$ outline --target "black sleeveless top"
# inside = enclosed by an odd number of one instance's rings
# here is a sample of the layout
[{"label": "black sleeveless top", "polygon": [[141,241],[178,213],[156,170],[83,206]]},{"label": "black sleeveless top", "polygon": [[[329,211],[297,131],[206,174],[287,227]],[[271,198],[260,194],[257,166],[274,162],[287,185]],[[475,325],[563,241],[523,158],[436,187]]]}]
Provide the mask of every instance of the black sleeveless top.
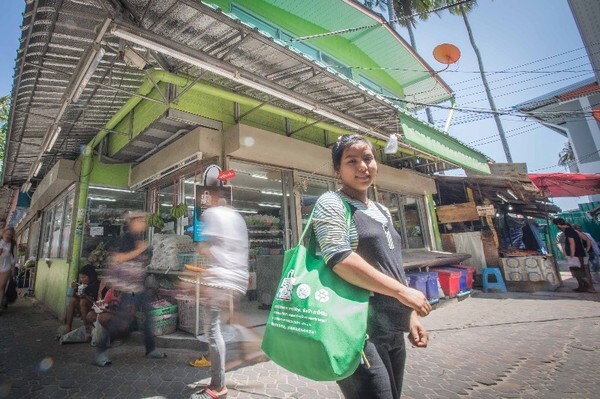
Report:
[{"label": "black sleeveless top", "polygon": [[[387,220],[386,224],[379,222],[370,217],[350,204],[353,219],[355,223],[358,235],[358,245],[356,252],[371,265],[383,273],[406,285],[406,277],[403,267],[400,236],[394,228],[392,221],[379,204],[374,203]],[[394,298],[382,294],[374,293],[370,300],[369,306],[368,333],[370,338],[375,341],[393,337],[399,333],[409,331],[411,309]]]}]

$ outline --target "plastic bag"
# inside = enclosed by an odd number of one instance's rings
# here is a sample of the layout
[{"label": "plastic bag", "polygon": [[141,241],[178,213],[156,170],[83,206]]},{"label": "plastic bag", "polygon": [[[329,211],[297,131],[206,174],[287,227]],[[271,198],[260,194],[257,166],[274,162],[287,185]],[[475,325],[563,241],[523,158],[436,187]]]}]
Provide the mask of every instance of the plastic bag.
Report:
[{"label": "plastic bag", "polygon": [[91,339],[90,334],[87,333],[85,325],[80,327],[65,334],[61,336],[59,340],[60,344],[71,343],[82,343],[87,342]]},{"label": "plastic bag", "polygon": [[388,140],[388,141],[384,150],[385,154],[393,154],[397,153],[398,149],[398,139],[396,134],[391,134]]}]

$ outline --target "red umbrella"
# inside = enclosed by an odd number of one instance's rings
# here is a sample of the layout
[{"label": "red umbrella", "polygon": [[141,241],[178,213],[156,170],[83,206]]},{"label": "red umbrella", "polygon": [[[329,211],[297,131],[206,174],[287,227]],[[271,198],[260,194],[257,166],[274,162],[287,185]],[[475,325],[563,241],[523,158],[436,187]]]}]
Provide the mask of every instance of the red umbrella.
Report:
[{"label": "red umbrella", "polygon": [[538,174],[528,174],[534,185],[546,195],[550,197],[576,197],[590,195],[600,194],[600,174],[568,173],[542,173]]}]

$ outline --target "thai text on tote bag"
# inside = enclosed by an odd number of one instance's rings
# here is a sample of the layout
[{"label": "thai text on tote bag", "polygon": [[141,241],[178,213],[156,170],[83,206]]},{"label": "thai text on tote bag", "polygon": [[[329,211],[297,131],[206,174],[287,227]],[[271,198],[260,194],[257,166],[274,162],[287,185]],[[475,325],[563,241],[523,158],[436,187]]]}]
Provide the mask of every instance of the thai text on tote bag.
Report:
[{"label": "thai text on tote bag", "polygon": [[[337,276],[321,257],[316,255],[316,238],[312,229],[312,212],[310,217],[297,246],[285,252],[282,276],[268,319],[262,345],[262,349],[269,358],[287,370],[310,379],[320,381],[336,381],[351,375],[359,365],[366,336],[369,296],[370,292],[349,283]],[[311,231],[308,249],[303,244],[303,239],[307,231]],[[343,200],[349,227],[351,215],[348,204]]]}]

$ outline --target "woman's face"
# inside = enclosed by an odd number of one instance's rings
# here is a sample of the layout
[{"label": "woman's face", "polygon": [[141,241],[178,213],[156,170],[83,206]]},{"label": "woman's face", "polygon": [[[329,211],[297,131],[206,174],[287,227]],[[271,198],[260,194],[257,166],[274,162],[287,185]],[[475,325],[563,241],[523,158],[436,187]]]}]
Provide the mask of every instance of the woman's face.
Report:
[{"label": "woman's face", "polygon": [[147,228],[147,226],[146,217],[138,217],[131,219],[129,223],[129,231],[133,233],[140,233],[144,232]]},{"label": "woman's face", "polygon": [[80,284],[89,284],[89,277],[87,275],[83,274],[79,274],[79,280]]},{"label": "woman's face", "polygon": [[344,186],[358,192],[366,192],[377,176],[377,163],[370,146],[366,143],[357,143],[345,149],[342,156],[340,165],[337,171],[338,177],[341,179]]},{"label": "woman's face", "polygon": [[13,234],[11,230],[7,230],[3,232],[2,239],[7,242],[10,242],[13,238]]}]

